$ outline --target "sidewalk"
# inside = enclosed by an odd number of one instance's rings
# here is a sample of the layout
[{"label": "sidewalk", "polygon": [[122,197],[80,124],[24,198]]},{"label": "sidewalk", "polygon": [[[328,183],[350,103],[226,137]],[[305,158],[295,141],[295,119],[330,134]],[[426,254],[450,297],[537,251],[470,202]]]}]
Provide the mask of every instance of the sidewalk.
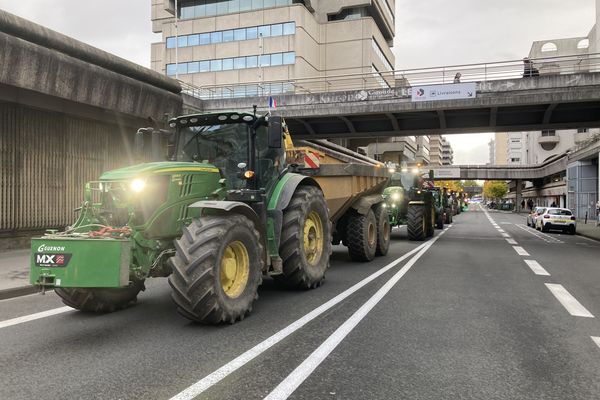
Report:
[{"label": "sidewalk", "polygon": [[29,284],[29,263],[30,249],[24,249],[20,250],[15,250],[0,252],[0,300],[37,292],[35,288]]},{"label": "sidewalk", "polygon": [[582,236],[600,241],[600,227],[596,225],[596,221],[590,221],[586,224],[583,223],[583,221],[577,221],[577,234]]}]

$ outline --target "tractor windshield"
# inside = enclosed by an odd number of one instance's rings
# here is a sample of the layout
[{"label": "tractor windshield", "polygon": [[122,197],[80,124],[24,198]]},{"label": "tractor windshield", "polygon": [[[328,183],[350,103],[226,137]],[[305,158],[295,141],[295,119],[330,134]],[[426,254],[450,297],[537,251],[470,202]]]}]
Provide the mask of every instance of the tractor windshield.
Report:
[{"label": "tractor windshield", "polygon": [[245,186],[245,180],[240,177],[239,163],[248,164],[248,131],[250,127],[243,123],[197,126],[189,126],[181,129],[179,137],[177,153],[177,161],[192,161],[211,164],[219,168],[222,174],[227,180],[227,186],[232,189],[238,189]]}]

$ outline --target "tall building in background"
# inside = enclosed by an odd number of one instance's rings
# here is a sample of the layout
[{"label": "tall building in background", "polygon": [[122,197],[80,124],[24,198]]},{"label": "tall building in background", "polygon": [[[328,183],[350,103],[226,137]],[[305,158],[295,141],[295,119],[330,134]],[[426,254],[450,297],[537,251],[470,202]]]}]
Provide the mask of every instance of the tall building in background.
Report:
[{"label": "tall building in background", "polygon": [[495,141],[494,139],[490,139],[490,140],[488,143],[488,147],[489,151],[488,158],[489,160],[487,164],[490,165],[494,164],[495,158]]},{"label": "tall building in background", "polygon": [[508,161],[508,133],[504,132],[496,132],[494,140],[494,160],[491,164],[500,165],[506,165]]},{"label": "tall building in background", "polygon": [[440,165],[453,165],[453,150],[448,140],[444,137],[440,135],[430,135],[430,139],[429,143],[430,147],[430,164],[439,166]]},{"label": "tall building in background", "polygon": [[442,135],[430,135],[430,165],[435,166],[442,166]]},{"label": "tall building in background", "polygon": [[446,138],[442,136],[441,147],[442,160],[442,165],[453,165],[454,160],[453,157],[453,151],[452,147],[449,142]]},{"label": "tall building in background", "polygon": [[[175,11],[175,0],[151,0],[152,12],[152,28],[155,33],[162,33],[162,41],[152,44],[152,69],[198,87],[208,87],[213,97],[246,96],[281,93],[292,89],[289,79],[360,73],[375,73],[394,70],[394,56],[390,48],[394,44],[395,0],[347,0],[331,1],[299,0],[180,0]],[[390,87],[395,83],[377,78],[382,88]],[[271,86],[270,81],[279,81]],[[176,24],[175,12],[179,19]]]}]

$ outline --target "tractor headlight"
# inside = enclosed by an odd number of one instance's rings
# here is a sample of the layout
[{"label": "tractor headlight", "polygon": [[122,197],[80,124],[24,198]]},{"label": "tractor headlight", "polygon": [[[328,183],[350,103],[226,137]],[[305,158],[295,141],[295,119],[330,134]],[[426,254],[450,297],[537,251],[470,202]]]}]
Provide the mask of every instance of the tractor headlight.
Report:
[{"label": "tractor headlight", "polygon": [[144,180],[140,179],[135,179],[131,182],[130,186],[131,190],[135,192],[140,192],[145,188],[146,184],[146,183]]},{"label": "tractor headlight", "polygon": [[394,193],[391,195],[391,199],[394,201],[396,201],[400,200],[400,194],[398,193]]}]

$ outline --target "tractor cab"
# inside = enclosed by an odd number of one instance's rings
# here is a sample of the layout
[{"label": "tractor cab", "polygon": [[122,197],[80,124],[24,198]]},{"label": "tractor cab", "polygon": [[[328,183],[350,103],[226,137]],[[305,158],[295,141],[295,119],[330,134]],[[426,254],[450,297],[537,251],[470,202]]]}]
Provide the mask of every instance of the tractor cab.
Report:
[{"label": "tractor cab", "polygon": [[281,117],[257,116],[245,113],[220,113],[216,114],[185,116],[171,120],[170,126],[176,129],[176,145],[174,157],[176,161],[205,163],[213,165],[219,169],[230,194],[251,191],[264,191],[270,189],[283,170],[285,152],[282,143],[283,130]]}]

